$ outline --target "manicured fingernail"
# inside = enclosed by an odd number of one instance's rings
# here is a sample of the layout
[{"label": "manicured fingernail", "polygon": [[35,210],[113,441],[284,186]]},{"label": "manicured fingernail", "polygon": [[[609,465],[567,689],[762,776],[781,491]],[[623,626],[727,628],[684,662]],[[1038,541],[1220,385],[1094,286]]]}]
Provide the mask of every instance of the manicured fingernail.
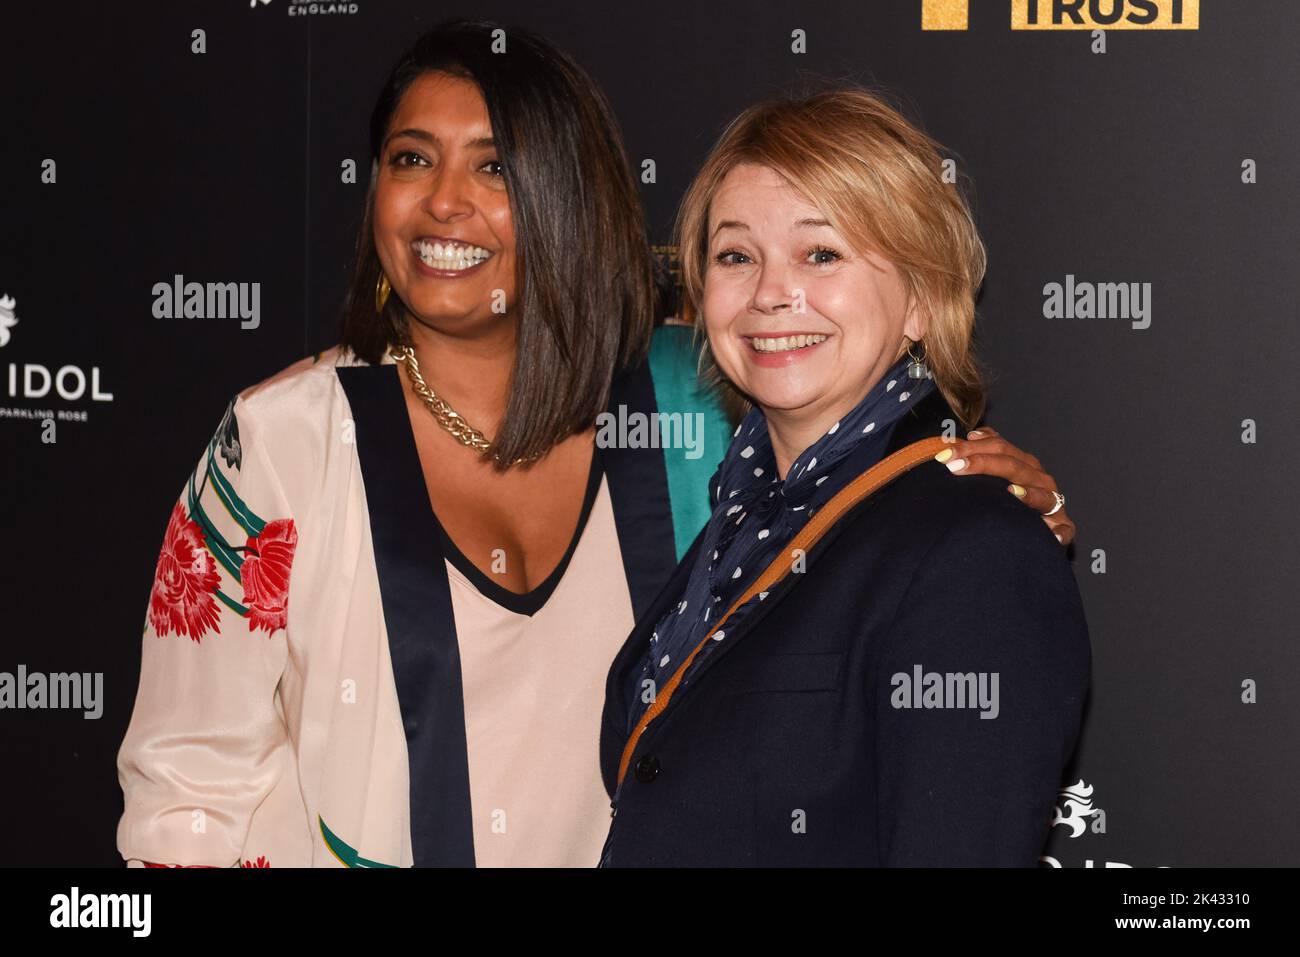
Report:
[{"label": "manicured fingernail", "polygon": [[946,462],[946,467],[952,472],[957,472],[965,468],[967,464],[965,459],[958,458]]},{"label": "manicured fingernail", "polygon": [[936,461],[943,463],[948,461],[954,453],[952,449],[945,449],[940,452],[934,457]]},{"label": "manicured fingernail", "polygon": [[1054,533],[1055,536],[1059,543],[1064,544],[1062,536],[1058,533]]},{"label": "manicured fingernail", "polygon": [[968,437],[973,438],[982,437],[985,433],[980,430],[974,430],[968,433]]},{"label": "manicured fingernail", "polygon": [[1017,484],[1013,484],[1008,487],[1010,491],[1019,498],[1023,499],[1027,493],[1025,488]]}]

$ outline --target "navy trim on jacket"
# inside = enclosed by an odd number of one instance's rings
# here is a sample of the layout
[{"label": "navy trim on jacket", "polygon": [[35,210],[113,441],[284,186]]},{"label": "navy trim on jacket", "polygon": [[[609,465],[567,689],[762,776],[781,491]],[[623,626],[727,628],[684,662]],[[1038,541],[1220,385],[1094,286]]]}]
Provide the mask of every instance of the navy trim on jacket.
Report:
[{"label": "navy trim on jacket", "polygon": [[[633,448],[620,446],[597,449],[608,479],[619,544],[635,617],[639,617],[661,589],[676,566],[674,528],[664,451],[658,448]],[[639,413],[652,423],[657,406],[649,364],[644,363],[614,378],[608,410],[617,416],[620,405],[625,406],[628,419]]]},{"label": "navy trim on jacket", "polygon": [[[446,538],[430,503],[396,365],[341,366],[337,369],[354,421],[390,654],[408,751],[412,850],[415,866],[475,866],[461,667],[450,589],[445,570]],[[596,448],[585,498],[583,522],[594,500],[602,470],[607,479],[621,553],[635,615],[640,614],[661,589],[675,567],[674,533],[664,454],[660,448]],[[616,413],[621,402],[630,414],[655,412],[655,395],[649,365],[644,362],[613,380],[609,410]]]},{"label": "navy trim on jacket", "polygon": [[439,528],[429,500],[396,365],[339,367],[336,371],[348,397],[367,498],[373,546],[394,677],[406,738],[410,776],[410,825],[414,866],[475,866],[460,656]]}]

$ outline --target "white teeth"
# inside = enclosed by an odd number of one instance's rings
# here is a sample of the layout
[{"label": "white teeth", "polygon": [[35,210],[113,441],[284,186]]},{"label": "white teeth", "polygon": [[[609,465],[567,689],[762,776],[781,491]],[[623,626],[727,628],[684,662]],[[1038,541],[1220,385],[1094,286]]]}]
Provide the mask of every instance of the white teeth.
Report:
[{"label": "white teeth", "polygon": [[825,341],[826,335],[796,335],[781,337],[754,337],[750,339],[754,350],[762,352],[774,352],[789,351],[807,347]]},{"label": "white teeth", "polygon": [[433,268],[452,270],[466,269],[479,264],[493,255],[480,247],[453,243],[430,242],[423,240],[417,240],[414,246],[423,263]]}]

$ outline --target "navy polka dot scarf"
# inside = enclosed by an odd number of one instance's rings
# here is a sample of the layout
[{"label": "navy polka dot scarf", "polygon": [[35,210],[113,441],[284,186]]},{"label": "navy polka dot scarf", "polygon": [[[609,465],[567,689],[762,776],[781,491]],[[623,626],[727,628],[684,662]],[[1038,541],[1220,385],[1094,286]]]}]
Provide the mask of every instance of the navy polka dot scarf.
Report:
[{"label": "navy polka dot scarf", "polygon": [[[629,732],[663,686],[718,619],[797,534],[818,509],[869,466],[882,459],[894,427],[909,408],[935,388],[932,378],[908,378],[906,355],[871,388],[859,404],[794,460],[783,483],[779,478],[764,414],[755,406],[735,431],[732,443],[711,482],[713,510],[681,600],[656,624],[641,668],[636,672],[628,727]],[[706,657],[767,594],[763,591],[737,610],[696,657],[681,682],[683,689]],[[852,468],[837,468],[852,451]]]}]

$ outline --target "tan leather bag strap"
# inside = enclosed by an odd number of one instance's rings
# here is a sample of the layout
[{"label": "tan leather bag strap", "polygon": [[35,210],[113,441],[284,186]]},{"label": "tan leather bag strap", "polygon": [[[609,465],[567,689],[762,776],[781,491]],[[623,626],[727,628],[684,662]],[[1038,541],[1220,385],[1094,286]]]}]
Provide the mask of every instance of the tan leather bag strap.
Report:
[{"label": "tan leather bag strap", "polygon": [[805,553],[849,510],[900,475],[932,458],[951,443],[940,437],[932,437],[911,444],[893,453],[860,475],[828,501],[793,538],[788,545],[712,627],[708,633],[678,667],[635,726],[625,746],[620,763],[617,781],[621,784],[640,737],[650,722],[665,710],[682,677],[700,651],[736,610],[756,595],[769,590],[790,572],[796,550]]}]

